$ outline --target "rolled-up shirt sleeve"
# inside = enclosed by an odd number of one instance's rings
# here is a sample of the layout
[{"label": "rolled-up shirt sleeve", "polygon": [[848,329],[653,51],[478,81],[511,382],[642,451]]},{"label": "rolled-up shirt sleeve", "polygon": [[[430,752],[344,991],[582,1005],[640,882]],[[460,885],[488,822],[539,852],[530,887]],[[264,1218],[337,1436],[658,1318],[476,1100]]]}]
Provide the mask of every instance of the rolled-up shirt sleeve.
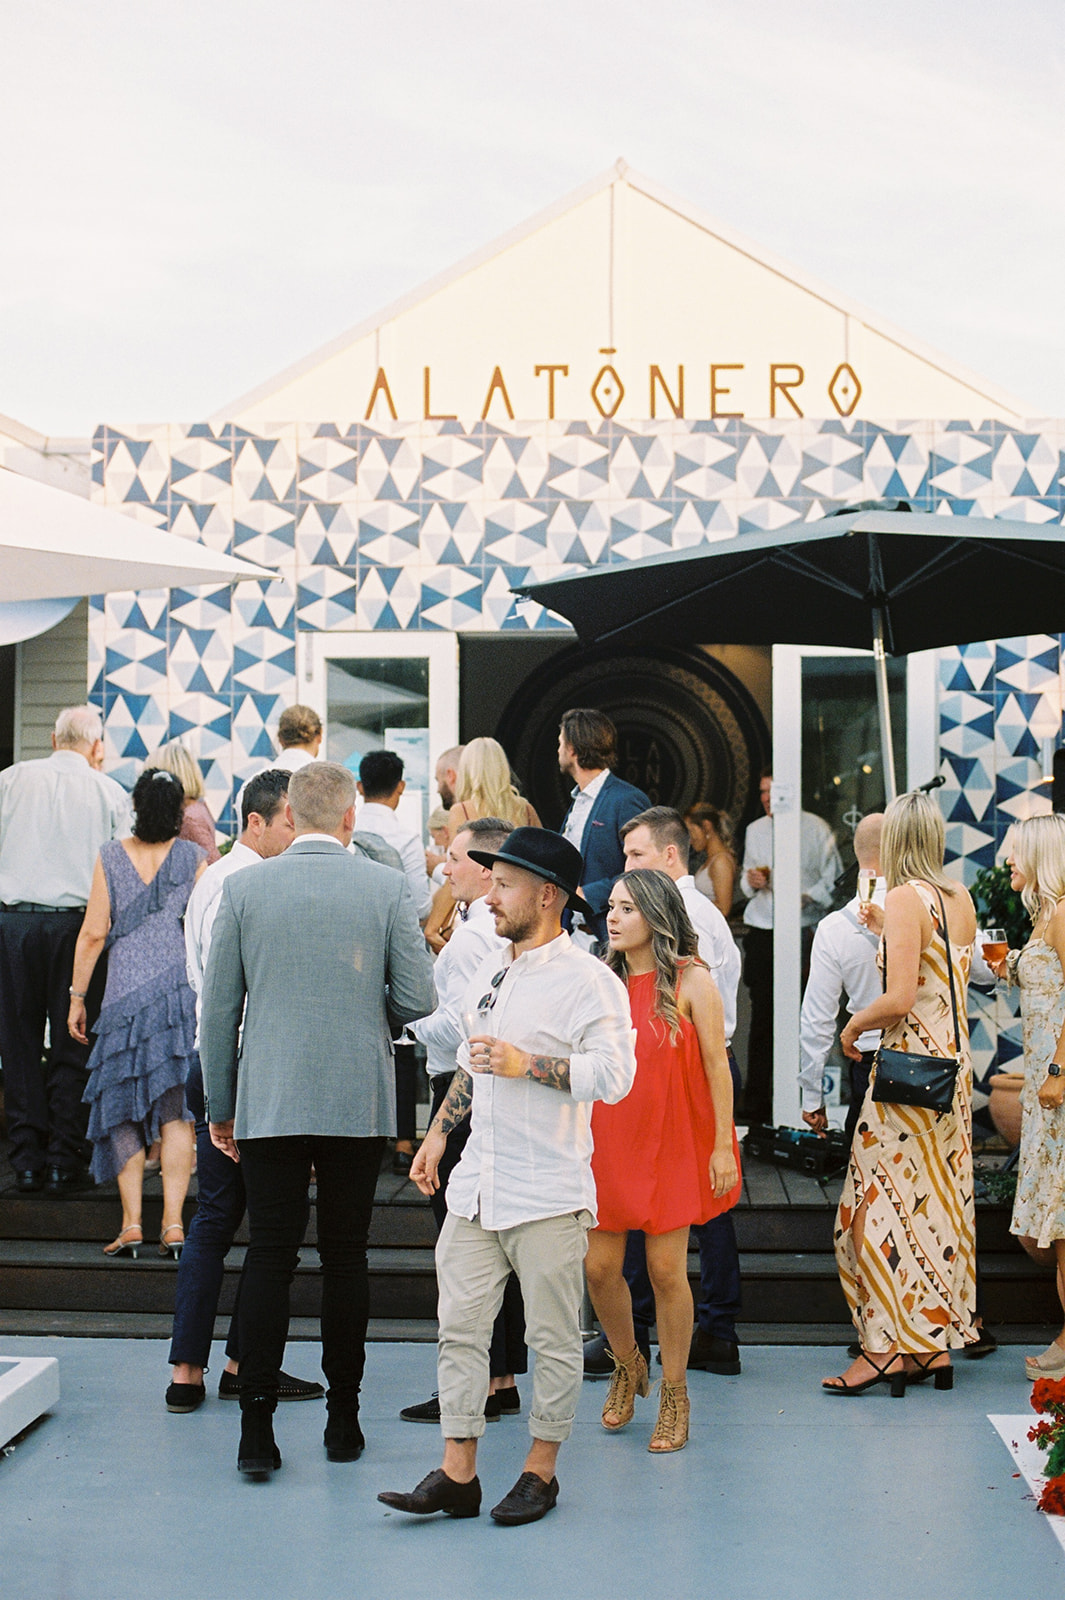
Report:
[{"label": "rolled-up shirt sleeve", "polygon": [[588,997],[585,1013],[579,1018],[574,1037],[575,1047],[569,1058],[570,1093],[575,1100],[615,1103],[623,1099],[632,1087],[636,1071],[635,1040],[627,991],[615,975],[604,968]]}]

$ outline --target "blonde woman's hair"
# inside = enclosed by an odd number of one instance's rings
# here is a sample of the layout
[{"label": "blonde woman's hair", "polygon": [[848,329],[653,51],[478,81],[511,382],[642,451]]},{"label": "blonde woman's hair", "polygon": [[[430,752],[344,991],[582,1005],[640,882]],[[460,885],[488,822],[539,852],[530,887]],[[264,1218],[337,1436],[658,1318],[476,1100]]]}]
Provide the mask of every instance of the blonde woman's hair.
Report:
[{"label": "blonde woman's hair", "polygon": [[181,782],[187,801],[203,800],[205,790],[200,767],[189,751],[178,741],[171,741],[157,749],[147,757],[145,766],[169,772]]},{"label": "blonde woman's hair", "polygon": [[501,745],[491,737],[480,737],[472,740],[464,748],[458,764],[455,791],[456,803],[463,802],[481,815],[501,817],[517,826],[526,824],[529,808],[514,784],[509,762]]},{"label": "blonde woman's hair", "polygon": [[953,895],[960,886],[944,875],[945,827],[938,805],[924,791],[912,791],[899,796],[885,808],[880,848],[880,866],[889,890],[916,878],[936,886],[946,895]]},{"label": "blonde woman's hair", "polygon": [[1051,915],[1059,902],[1065,895],[1065,816],[1056,813],[1035,816],[1015,823],[1008,832],[1006,841],[1015,864],[1026,880],[1021,899],[1033,922],[1037,921],[1041,914]]}]

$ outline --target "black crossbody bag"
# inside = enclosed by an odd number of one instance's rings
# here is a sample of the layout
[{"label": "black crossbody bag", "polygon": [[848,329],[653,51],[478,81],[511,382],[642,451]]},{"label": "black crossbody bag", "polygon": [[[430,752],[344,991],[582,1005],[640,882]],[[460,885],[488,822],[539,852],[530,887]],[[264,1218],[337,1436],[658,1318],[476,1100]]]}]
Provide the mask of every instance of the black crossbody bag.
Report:
[{"label": "black crossbody bag", "polygon": [[[875,1075],[872,1099],[878,1102],[913,1106],[931,1110],[941,1115],[951,1110],[960,1064],[955,1056],[936,1057],[881,1047],[874,1058]],[[960,1032],[948,928],[942,894],[936,889],[941,915],[939,931],[945,947],[956,1044],[960,1042]],[[884,988],[887,988],[887,948],[884,944]]]}]

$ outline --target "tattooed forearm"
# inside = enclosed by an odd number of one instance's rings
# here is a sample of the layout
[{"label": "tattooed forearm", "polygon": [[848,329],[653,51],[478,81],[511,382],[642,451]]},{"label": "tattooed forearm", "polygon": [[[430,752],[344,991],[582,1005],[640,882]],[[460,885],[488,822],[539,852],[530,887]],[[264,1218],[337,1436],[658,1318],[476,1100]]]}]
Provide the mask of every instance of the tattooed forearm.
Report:
[{"label": "tattooed forearm", "polygon": [[460,1067],[456,1072],[449,1090],[432,1123],[432,1130],[447,1136],[468,1116],[472,1105],[473,1089],[472,1077],[466,1070]]},{"label": "tattooed forearm", "polygon": [[571,1087],[569,1058],[559,1058],[537,1055],[530,1055],[526,1075],[535,1081],[568,1093]]}]

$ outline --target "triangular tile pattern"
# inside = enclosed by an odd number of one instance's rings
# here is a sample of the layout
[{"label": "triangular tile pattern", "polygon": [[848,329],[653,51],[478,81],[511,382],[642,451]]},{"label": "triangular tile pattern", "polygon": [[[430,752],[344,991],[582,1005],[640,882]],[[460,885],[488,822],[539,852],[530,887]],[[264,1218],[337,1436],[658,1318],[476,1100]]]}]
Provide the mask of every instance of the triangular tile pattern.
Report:
[{"label": "triangular tile pattern", "polygon": [[[145,522],[276,568],[282,582],[110,596],[90,608],[91,695],[104,711],[109,764],[134,762],[163,737],[184,737],[209,767],[209,795],[224,826],[233,826],[231,800],[249,770],[271,753],[270,735],[282,704],[295,697],[298,635],[320,630],[553,631],[562,624],[539,606],[516,601],[510,586],[535,575],[779,529],[856,499],[887,495],[944,515],[988,514],[1059,523],[1065,510],[1065,426],[1057,422],[1022,430],[991,422],[905,423],[666,419],[653,422],[334,422],[279,426],[263,437],[229,423],[101,428],[92,444],[93,496]],[[940,738],[949,848],[967,877],[999,856],[1008,823],[1050,803],[1040,779],[1043,742],[1061,733],[1061,638],[1040,635],[940,652]]]}]

